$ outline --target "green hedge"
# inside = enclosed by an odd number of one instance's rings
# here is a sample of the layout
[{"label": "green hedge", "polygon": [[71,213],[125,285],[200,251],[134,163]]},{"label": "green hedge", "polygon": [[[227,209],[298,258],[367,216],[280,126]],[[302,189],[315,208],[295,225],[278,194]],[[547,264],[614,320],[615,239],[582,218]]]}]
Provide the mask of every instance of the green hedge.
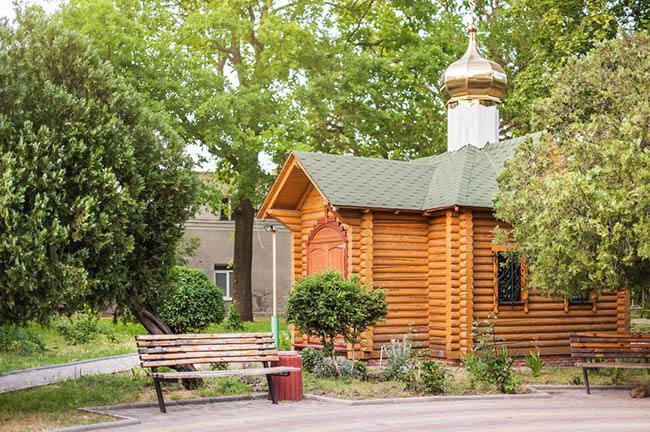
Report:
[{"label": "green hedge", "polygon": [[173,270],[173,288],[169,297],[163,303],[159,309],[159,315],[171,328],[176,333],[199,332],[209,324],[223,322],[225,311],[221,290],[200,270],[191,269],[184,266],[175,266]]}]

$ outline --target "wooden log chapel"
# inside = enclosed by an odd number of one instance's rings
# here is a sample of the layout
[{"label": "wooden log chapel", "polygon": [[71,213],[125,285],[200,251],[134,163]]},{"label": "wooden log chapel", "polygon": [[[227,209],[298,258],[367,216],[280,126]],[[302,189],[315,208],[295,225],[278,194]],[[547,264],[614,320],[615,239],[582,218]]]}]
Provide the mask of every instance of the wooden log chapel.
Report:
[{"label": "wooden log chapel", "polygon": [[[259,218],[273,218],[292,231],[291,254],[292,282],[327,268],[337,269],[345,274],[358,273],[362,282],[386,290],[390,310],[386,320],[364,334],[356,355],[368,359],[379,358],[382,346],[405,335],[440,358],[455,360],[472,348],[472,322],[491,319],[497,335],[503,337],[512,350],[527,354],[530,349],[539,348],[542,355],[569,355],[569,332],[629,332],[629,294],[624,291],[604,294],[596,298],[573,301],[547,298],[526,288],[521,263],[502,264],[504,246],[493,244],[493,230],[497,225],[507,229],[507,224],[497,221],[492,210],[492,198],[497,188],[496,178],[518,144],[527,137],[498,141],[498,107],[506,82],[505,73],[499,65],[482,57],[477,48],[475,38],[476,26],[469,26],[469,46],[464,56],[448,67],[443,78],[446,90],[451,97],[448,103],[448,152],[407,162],[294,151],[288,158],[258,213]],[[301,347],[312,342],[293,334],[293,346]]]}]

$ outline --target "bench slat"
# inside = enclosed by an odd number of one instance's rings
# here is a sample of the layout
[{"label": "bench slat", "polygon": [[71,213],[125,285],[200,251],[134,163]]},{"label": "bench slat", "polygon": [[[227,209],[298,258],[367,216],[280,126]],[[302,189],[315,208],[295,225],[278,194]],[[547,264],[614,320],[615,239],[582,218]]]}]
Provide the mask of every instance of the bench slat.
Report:
[{"label": "bench slat", "polygon": [[640,369],[646,369],[650,368],[650,363],[629,363],[607,362],[594,363],[586,362],[580,362],[576,363],[576,367],[581,367],[589,369],[606,368],[617,368]]},{"label": "bench slat", "polygon": [[[207,345],[220,344],[213,339],[197,340],[173,340],[151,341],[137,341],[137,347],[154,347],[177,346]],[[243,339],[239,340],[235,339],[225,339],[220,343],[225,344],[235,344],[239,343],[244,344],[248,344],[265,343],[263,344],[275,343],[272,338],[249,339]]]},{"label": "bench slat", "polygon": [[141,367],[156,367],[169,366],[167,367],[189,364],[214,363],[246,362],[268,362],[279,361],[279,357],[276,355],[274,356],[260,356],[254,357],[250,356],[238,357],[215,357],[195,358],[191,358],[172,360],[146,361],[141,362]]},{"label": "bench slat", "polygon": [[204,352],[178,353],[147,354],[141,354],[140,357],[143,360],[168,360],[177,359],[196,358],[211,357],[209,358],[218,357],[226,358],[233,357],[249,357],[272,356],[278,356],[278,351],[274,349],[267,351],[261,350],[239,351],[216,352],[212,351]]},{"label": "bench slat", "polygon": [[592,339],[594,338],[615,339],[624,339],[626,338],[631,339],[646,340],[650,340],[650,334],[642,334],[620,333],[588,333],[571,333],[569,337],[576,338],[584,337]]},{"label": "bench slat", "polygon": [[233,345],[210,345],[188,346],[156,347],[138,349],[139,354],[169,353],[186,352],[210,352],[233,351],[247,350],[251,349],[270,350],[275,350],[276,348],[274,344],[237,344]]},{"label": "bench slat", "polygon": [[170,334],[148,335],[136,335],[136,340],[141,341],[157,341],[164,340],[193,339],[231,339],[254,338],[272,338],[272,333],[268,332],[262,332],[258,333],[229,333],[207,334]]},{"label": "bench slat", "polygon": [[212,371],[190,372],[153,372],[149,374],[150,377],[155,378],[176,378],[180,379],[187,378],[208,378],[215,377],[238,376],[245,376],[260,375],[295,372],[300,372],[300,368],[284,366],[279,367],[261,368],[238,370]]}]

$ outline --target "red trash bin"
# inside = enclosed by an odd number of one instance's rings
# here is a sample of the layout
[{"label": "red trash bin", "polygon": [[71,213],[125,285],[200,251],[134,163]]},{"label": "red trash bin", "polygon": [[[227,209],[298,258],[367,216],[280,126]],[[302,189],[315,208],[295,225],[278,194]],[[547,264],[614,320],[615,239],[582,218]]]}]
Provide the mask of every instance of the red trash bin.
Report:
[{"label": "red trash bin", "polygon": [[[278,401],[299,401],[303,399],[302,373],[302,359],[300,354],[295,351],[285,351],[283,352],[279,352],[279,361],[275,362],[271,362],[271,366],[284,366],[299,367],[301,370],[300,372],[292,372],[287,376],[273,376],[272,378]],[[270,393],[268,397],[270,400]]]}]

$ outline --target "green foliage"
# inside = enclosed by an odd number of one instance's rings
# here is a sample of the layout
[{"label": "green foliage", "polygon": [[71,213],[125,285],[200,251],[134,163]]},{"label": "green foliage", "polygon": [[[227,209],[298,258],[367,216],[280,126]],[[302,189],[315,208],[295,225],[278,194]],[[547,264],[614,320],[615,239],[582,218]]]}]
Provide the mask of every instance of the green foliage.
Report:
[{"label": "green foliage", "polygon": [[322,359],[323,355],[320,350],[318,350],[312,347],[306,347],[301,351],[302,363],[303,370],[307,372],[313,372],[315,365]]},{"label": "green foliage", "polygon": [[495,385],[501,393],[514,393],[517,387],[520,383],[513,375],[512,367],[517,357],[511,358],[508,354],[507,346],[499,346],[499,342],[503,342],[503,338],[499,337],[494,334],[494,325],[490,322],[486,321],[484,328],[481,328],[478,322],[474,322],[473,326],[474,330],[472,334],[477,342],[473,347],[471,352],[465,355],[463,359],[466,369],[470,375],[472,386],[475,386],[477,382]]},{"label": "green foliage", "polygon": [[0,327],[0,352],[16,352],[22,355],[27,355],[37,353],[43,353],[46,349],[44,342],[33,333],[14,324],[5,324]]},{"label": "green foliage", "polygon": [[428,359],[420,362],[408,383],[408,387],[420,392],[431,394],[440,394],[444,393],[448,385],[451,375],[446,366],[446,365],[436,360]]},{"label": "green foliage", "polygon": [[281,351],[287,351],[291,350],[291,337],[288,331],[282,330],[279,334],[279,345],[278,349]]},{"label": "green foliage", "polygon": [[56,329],[70,345],[82,345],[97,339],[100,334],[105,335],[112,342],[116,342],[116,336],[110,329],[100,325],[101,312],[97,310],[93,310],[89,308],[85,308],[84,312],[75,314],[67,319],[60,319],[53,325]]},{"label": "green foliage", "polygon": [[321,46],[318,55],[319,66],[305,70],[306,84],[295,93],[302,106],[306,125],[305,139],[313,149],[329,152],[399,159],[409,159],[443,152],[446,144],[445,97],[440,90],[439,79],[448,65],[461,56],[466,44],[459,8],[453,2],[408,2],[387,0],[369,2],[336,1],[323,17],[323,24],[338,31],[330,32],[326,46]]},{"label": "green foliage", "polygon": [[369,290],[360,285],[358,275],[352,275],[347,281],[339,272],[328,270],[311,275],[296,282],[293,289],[289,294],[286,306],[286,314],[287,322],[294,324],[299,332],[320,337],[326,353],[332,353],[334,340],[337,335],[341,335],[347,342],[356,343],[361,332],[375,324],[387,314],[388,309],[383,290]]},{"label": "green foliage", "polygon": [[211,363],[210,365],[210,369],[213,371],[217,371],[228,370],[229,366],[229,364],[227,363]]},{"label": "green foliage", "polygon": [[71,313],[87,305],[95,310],[111,303],[153,313],[158,302],[166,293],[177,242],[182,235],[183,223],[192,212],[197,184],[182,142],[163,117],[146,109],[140,96],[102,60],[86,38],[48,19],[36,8],[18,10],[16,23],[0,22],[0,268],[0,323],[25,323],[35,318],[45,322],[56,310]]},{"label": "green foliage", "polygon": [[182,266],[175,266],[172,270],[172,290],[169,297],[165,299],[159,308],[160,317],[166,322],[175,333],[199,332],[212,323],[218,324],[224,319],[225,309],[221,291],[209,279],[203,271]]},{"label": "green foliage", "polygon": [[386,357],[386,365],[384,369],[381,373],[381,377],[385,380],[399,381],[405,383],[407,388],[419,392],[433,394],[437,394],[444,393],[451,377],[451,375],[444,364],[438,361],[427,358],[428,351],[417,351],[413,349],[413,344],[408,340],[408,336],[404,336],[403,341],[393,340],[385,347]]},{"label": "green foliage", "polygon": [[569,384],[572,385],[584,385],[583,380],[584,379],[580,376],[574,376],[570,379]]},{"label": "green foliage", "polygon": [[650,276],[650,196],[650,139],[647,126],[650,122],[650,102],[647,96],[650,89],[650,36],[645,32],[630,33],[624,31],[615,39],[601,44],[582,58],[572,58],[559,75],[551,96],[538,107],[539,127],[549,131],[538,140],[528,140],[516,149],[514,157],[507,162],[499,180],[500,189],[495,199],[496,216],[513,225],[513,235],[530,269],[528,286],[533,290],[540,290],[551,296],[569,298],[597,295],[601,292],[646,286]]},{"label": "green foliage", "polygon": [[528,367],[531,371],[532,377],[539,377],[542,369],[546,363],[541,360],[541,356],[539,351],[530,351],[528,355],[525,358],[525,362]]},{"label": "green foliage", "polygon": [[237,308],[237,304],[236,300],[233,300],[229,308],[228,315],[225,324],[226,329],[230,330],[235,332],[244,330],[244,326],[240,318],[240,315]]},{"label": "green foliage", "polygon": [[339,357],[335,359],[321,355],[320,358],[317,358],[312,371],[313,375],[318,378],[354,378],[360,380],[366,380],[368,377],[368,369],[364,362],[357,361],[353,361]]},{"label": "green foliage", "polygon": [[405,335],[402,341],[396,340],[392,340],[385,350],[386,356],[386,365],[381,375],[386,380],[408,381],[407,375],[413,370],[413,364],[412,360],[415,354],[412,347],[412,343],[408,340],[408,336]]}]

